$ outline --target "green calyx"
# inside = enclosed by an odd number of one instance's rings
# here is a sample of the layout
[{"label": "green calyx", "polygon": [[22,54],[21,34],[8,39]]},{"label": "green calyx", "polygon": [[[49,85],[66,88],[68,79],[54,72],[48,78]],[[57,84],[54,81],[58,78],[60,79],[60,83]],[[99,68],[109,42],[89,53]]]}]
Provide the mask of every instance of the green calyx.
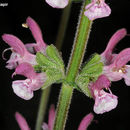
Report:
[{"label": "green calyx", "polygon": [[103,62],[102,64],[100,55],[96,54],[94,54],[90,60],[86,63],[81,71],[76,78],[75,83],[76,81],[76,83],[84,94],[89,97],[91,97],[91,93],[88,87],[89,83],[91,82],[95,82],[100,75],[102,74],[103,68]]},{"label": "green calyx", "polygon": [[65,77],[64,72],[64,64],[62,59],[58,51],[54,45],[48,45],[46,49],[46,54],[40,53],[42,52],[37,52],[36,56],[36,60],[38,64],[34,66],[35,71],[38,72],[45,72],[47,77],[46,76],[46,80],[43,86],[41,87],[44,89],[51,85],[51,84],[62,81],[64,78]]}]

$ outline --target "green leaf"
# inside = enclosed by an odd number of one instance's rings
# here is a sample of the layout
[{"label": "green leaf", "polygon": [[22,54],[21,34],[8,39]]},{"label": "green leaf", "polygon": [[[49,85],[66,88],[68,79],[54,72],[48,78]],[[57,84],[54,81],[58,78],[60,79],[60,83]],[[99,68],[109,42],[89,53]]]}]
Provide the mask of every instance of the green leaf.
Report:
[{"label": "green leaf", "polygon": [[88,87],[89,81],[89,77],[85,77],[77,76],[76,80],[75,81],[78,86],[85,95],[89,97],[93,97],[91,95],[91,93]]},{"label": "green leaf", "polygon": [[37,65],[33,66],[35,71],[38,73],[39,73],[43,70],[42,69],[40,65]]},{"label": "green leaf", "polygon": [[96,77],[100,75],[101,75],[103,67],[103,63],[99,62],[101,63],[93,64],[87,68],[86,66],[85,70],[84,68],[80,74],[83,76],[95,77],[96,75]]},{"label": "green leaf", "polygon": [[94,54],[90,60],[89,60],[87,64],[85,64],[85,65],[78,76],[77,77],[75,83],[76,81],[76,83],[79,87],[83,93],[89,97],[91,97],[91,94],[89,89],[88,86],[90,82],[95,82],[97,79],[102,73],[103,67],[103,62],[102,64],[100,55],[96,54],[95,55]]},{"label": "green leaf", "polygon": [[52,84],[56,82],[58,82],[59,83],[61,79],[61,82],[63,78],[64,80],[64,75],[56,69],[48,69],[47,71],[46,69],[46,74],[47,78],[43,86],[42,85],[42,89],[44,89],[48,87]]},{"label": "green leaf", "polygon": [[103,68],[103,62],[102,64],[100,55],[96,54],[95,53],[92,57],[84,67],[80,73],[80,75],[85,76],[93,77],[97,77],[97,76],[101,75]]},{"label": "green leaf", "polygon": [[46,80],[42,88],[44,89],[52,84],[56,82],[60,82],[63,78],[64,80],[64,65],[62,60],[59,54],[58,53],[57,49],[52,45],[51,45],[47,47],[46,50],[46,55],[42,54],[44,53],[38,52],[36,55],[36,60],[38,64],[39,65],[34,66],[36,71],[41,71],[46,73]]},{"label": "green leaf", "polygon": [[52,44],[49,46],[47,46],[46,51],[47,57],[48,55],[50,59],[51,57],[51,61],[52,59],[54,63],[55,62],[57,64],[58,64],[63,68],[64,68],[64,64],[62,59],[56,47]]},{"label": "green leaf", "polygon": [[36,55],[36,59],[37,63],[41,66],[44,66],[48,68],[57,68],[57,65],[46,56],[42,53],[40,52],[39,51]]},{"label": "green leaf", "polygon": [[97,54],[94,54],[93,53],[92,58],[90,58],[90,59],[84,67],[83,69],[85,69],[94,65],[100,62],[101,62],[101,56],[100,55],[96,53]]}]

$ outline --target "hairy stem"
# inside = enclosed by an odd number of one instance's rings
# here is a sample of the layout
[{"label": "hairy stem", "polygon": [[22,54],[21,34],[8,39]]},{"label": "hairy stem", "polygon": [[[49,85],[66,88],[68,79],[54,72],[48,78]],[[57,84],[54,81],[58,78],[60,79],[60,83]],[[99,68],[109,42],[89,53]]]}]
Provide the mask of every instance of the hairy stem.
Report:
[{"label": "hairy stem", "polygon": [[[68,22],[69,16],[70,16],[71,4],[72,6],[71,2],[71,0],[69,4],[64,10],[63,10],[60,23],[58,32],[56,42],[56,44],[55,44],[58,50],[60,50],[62,46],[66,30]],[[42,122],[43,124],[46,109],[48,102],[51,89],[51,87],[48,87],[48,88],[42,91],[40,102],[39,105],[40,103],[37,116],[37,118],[35,130],[41,130]]]},{"label": "hairy stem", "polygon": [[73,92],[73,86],[69,85],[72,84],[75,82],[75,79],[81,64],[83,59],[87,43],[89,37],[89,33],[91,28],[92,22],[85,16],[84,15],[85,5],[89,3],[90,1],[91,0],[87,0],[83,2],[83,6],[82,7],[78,25],[75,38],[73,47],[71,56],[69,62],[67,71],[67,75],[66,80],[68,83],[63,83],[60,94],[58,104],[56,113],[56,117],[53,130],[64,130],[65,125],[67,117],[68,111],[70,105]]}]

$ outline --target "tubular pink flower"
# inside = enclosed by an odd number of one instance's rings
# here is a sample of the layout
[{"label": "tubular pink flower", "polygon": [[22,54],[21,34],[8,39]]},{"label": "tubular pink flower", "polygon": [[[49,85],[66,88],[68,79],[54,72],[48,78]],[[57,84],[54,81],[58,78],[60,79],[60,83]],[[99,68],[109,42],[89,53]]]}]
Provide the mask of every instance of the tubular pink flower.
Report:
[{"label": "tubular pink flower", "polygon": [[53,128],[55,117],[55,109],[54,105],[51,105],[49,112],[48,126],[49,130],[53,130]]},{"label": "tubular pink flower", "polygon": [[2,38],[10,47],[11,45],[11,47],[13,51],[11,55],[9,60],[7,62],[7,66],[5,66],[9,69],[13,69],[16,68],[17,65],[21,63],[25,62],[29,63],[33,65],[36,64],[35,57],[36,56],[28,52],[26,48],[22,42],[22,41],[17,38],[17,37],[10,34],[4,34],[3,36],[2,34]]},{"label": "tubular pink flower", "polygon": [[[117,96],[113,95],[112,92],[111,93],[109,86],[110,88],[110,82],[106,76],[105,75],[101,75],[101,77],[100,75],[96,82],[91,84],[90,88],[92,93],[92,95],[95,100],[94,108],[94,112],[98,114],[103,114],[101,113],[107,112],[113,109],[117,106],[118,103]],[[108,93],[103,90],[104,88],[109,90],[110,93]]]},{"label": "tubular pink flower", "polygon": [[53,130],[53,128],[55,117],[55,109],[54,105],[51,105],[51,106],[49,110],[48,123],[48,125],[45,123],[44,122],[42,126],[43,130]]},{"label": "tubular pink flower", "polygon": [[20,113],[16,112],[15,115],[16,120],[21,130],[30,130],[30,129],[25,119]]},{"label": "tubular pink flower", "polygon": [[115,59],[113,63],[108,66],[106,66],[104,67],[104,71],[103,73],[112,81],[117,81],[122,79],[123,78],[125,79],[125,83],[129,86],[130,86],[130,65],[126,65],[130,60],[130,48],[126,48],[128,49],[125,49],[118,54]]},{"label": "tubular pink flower", "polygon": [[98,18],[101,18],[109,16],[111,14],[111,10],[109,6],[103,1],[105,0],[92,0],[92,2],[85,7],[86,11],[85,10],[84,15],[88,17],[90,20],[94,20]]},{"label": "tubular pink flower", "polygon": [[112,93],[108,93],[103,90],[97,91],[98,90],[94,90],[95,100],[94,108],[94,112],[98,114],[104,114],[102,113],[110,111],[115,108],[116,108],[116,107],[118,103],[117,96],[113,95]]},{"label": "tubular pink flower", "polygon": [[[55,110],[54,105],[51,105],[50,109],[49,110],[48,124],[44,123],[43,124],[42,126],[41,126],[43,130],[53,130],[53,126],[55,117]],[[15,115],[16,120],[21,130],[31,130],[28,125],[27,121],[26,120],[20,113],[16,112]]]},{"label": "tubular pink flower", "polygon": [[32,44],[36,51],[38,51],[45,52],[46,44],[43,40],[42,35],[42,33],[39,26],[38,25],[31,17],[28,17],[26,21],[27,24],[32,33],[33,36],[36,41],[36,44]]},{"label": "tubular pink flower", "polygon": [[22,75],[28,78],[25,80],[21,80],[13,81],[12,86],[14,93],[18,96],[26,100],[28,100],[32,98],[33,96],[33,91],[35,91],[41,88],[44,83],[46,79],[46,75],[43,73],[35,73],[34,69],[30,64],[26,63],[22,63],[16,68],[15,73],[16,74]]},{"label": "tubular pink flower", "polygon": [[47,3],[54,8],[65,8],[68,4],[69,0],[45,0],[46,2]]},{"label": "tubular pink flower", "polygon": [[91,113],[90,113],[84,117],[80,123],[79,128],[78,126],[78,130],[87,130],[88,127],[92,121],[94,117],[95,116]]},{"label": "tubular pink flower", "polygon": [[103,63],[106,65],[108,65],[112,63],[117,55],[118,54],[112,54],[113,50],[119,41],[123,39],[127,34],[127,32],[125,28],[123,28],[114,33],[112,37],[111,37],[105,50],[101,55]]}]

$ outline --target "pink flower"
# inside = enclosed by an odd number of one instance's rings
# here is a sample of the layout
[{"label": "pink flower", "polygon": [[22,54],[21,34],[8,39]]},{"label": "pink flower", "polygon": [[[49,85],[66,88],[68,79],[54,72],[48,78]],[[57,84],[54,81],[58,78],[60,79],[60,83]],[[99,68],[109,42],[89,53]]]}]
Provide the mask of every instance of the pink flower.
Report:
[{"label": "pink flower", "polygon": [[84,117],[80,123],[79,128],[78,126],[78,130],[87,130],[88,127],[92,121],[94,117],[95,116],[91,113],[90,113]]},{"label": "pink flower", "polygon": [[[48,124],[44,123],[43,124],[42,126],[41,126],[43,130],[53,130],[53,126],[55,117],[55,110],[54,105],[51,105],[50,109],[49,110]],[[20,113],[16,112],[15,115],[16,120],[21,130],[30,130],[30,129],[26,120],[25,119]]]},{"label": "pink flower", "polygon": [[94,112],[98,114],[103,114],[104,112],[108,112],[115,108],[116,108],[116,107],[118,103],[117,96],[113,95],[110,91],[110,93],[108,93],[103,90],[97,91],[99,90],[94,90],[95,101],[94,108]]},{"label": "pink flower", "polygon": [[126,85],[130,86],[130,65],[126,65],[130,60],[130,48],[127,48],[122,51],[118,54],[113,54],[112,52],[117,43],[123,38],[127,35],[127,33],[126,29],[123,28],[123,29],[118,30],[111,38],[105,50],[101,55],[102,60],[104,64],[103,74],[105,74],[109,79],[109,80],[113,81],[117,81],[122,79],[123,77],[125,80]]},{"label": "pink flower", "polygon": [[54,105],[51,105],[49,112],[48,123],[49,124],[43,123],[42,127],[43,129],[44,130],[53,130],[53,128],[55,117],[55,110]]},{"label": "pink flower", "polygon": [[16,68],[18,64],[20,64],[24,62],[30,63],[30,64],[34,65],[36,64],[35,55],[32,54],[28,52],[22,41],[17,38],[17,37],[10,34],[4,34],[3,36],[2,34],[2,39],[10,46],[11,46],[12,53],[9,60],[7,62],[7,66],[5,66],[9,69],[13,69]]},{"label": "pink flower", "polygon": [[33,48],[34,47],[36,52],[40,51],[41,52],[45,53],[46,45],[46,44],[43,39],[42,37],[42,33],[39,26],[38,25],[31,17],[28,17],[26,21],[27,25],[31,31],[33,36],[36,41],[36,45],[35,43],[25,45],[29,48]]},{"label": "pink flower", "polygon": [[104,66],[104,71],[103,73],[112,81],[117,81],[122,79],[123,77],[125,80],[126,85],[130,86],[130,65],[126,65],[130,60],[130,48],[126,48],[128,49],[125,49],[118,54],[114,60],[113,63],[107,66]]},{"label": "pink flower", "polygon": [[126,29],[123,28],[119,30],[114,33],[112,37],[111,37],[105,50],[101,55],[102,60],[105,65],[110,65],[114,60],[117,55],[118,54],[113,54],[113,52],[112,54],[113,50],[119,41],[124,38],[127,34],[127,33]]},{"label": "pink flower", "polygon": [[41,88],[44,83],[46,79],[46,77],[45,73],[35,73],[34,69],[30,64],[26,63],[21,63],[16,69],[14,74],[17,74],[22,75],[28,78],[25,80],[21,80],[13,81],[12,86],[14,93],[18,96],[26,100],[28,100],[32,98],[33,96],[33,91],[35,91]]},{"label": "pink flower", "polygon": [[105,0],[92,0],[92,2],[85,7],[86,11],[84,12],[85,16],[86,16],[91,20],[95,20],[95,19],[109,16],[111,14],[111,10],[108,5],[103,1]]},{"label": "pink flower", "polygon": [[16,112],[15,115],[16,120],[21,130],[30,130],[30,129],[26,121],[26,120],[20,113]]},{"label": "pink flower", "polygon": [[[90,87],[91,92],[93,97],[95,100],[94,108],[94,112],[98,114],[103,114],[101,113],[107,112],[113,109],[117,106],[118,103],[117,96],[113,95],[112,92],[111,93],[109,86],[110,88],[110,82],[106,76],[104,75],[100,75],[102,76],[99,76],[96,82],[91,84]],[[108,89],[110,93],[105,92],[103,89]]]},{"label": "pink flower", "polygon": [[65,8],[68,4],[69,0],[45,0],[48,4],[54,8]]},{"label": "pink flower", "polygon": [[[6,34],[2,35],[2,39],[10,46],[11,46],[10,50],[12,50],[12,53],[9,60],[7,62],[7,66],[5,66],[9,69],[13,69],[17,67],[17,65],[18,65],[24,62],[31,63],[29,64],[35,65],[36,63],[35,57],[37,56],[33,55],[33,53],[35,53],[39,51],[43,53],[45,53],[46,48],[46,44],[43,40],[42,38],[42,34],[40,29],[37,23],[30,17],[28,17],[26,23],[27,21],[27,24],[31,31],[36,41],[36,44],[34,43],[24,45],[22,41],[15,36],[10,34]],[[4,52],[8,50],[10,49],[6,49]]]},{"label": "pink flower", "polygon": [[[41,126],[43,130],[53,130],[53,128],[55,117],[55,110],[54,105],[51,105],[50,109],[49,109],[48,124],[44,122],[42,126]],[[91,113],[90,113],[84,117],[80,123],[79,128],[78,126],[78,130],[86,130],[92,121],[94,117],[95,116]],[[30,130],[29,126],[26,120],[20,113],[16,112],[15,115],[16,120],[21,130]]]}]

